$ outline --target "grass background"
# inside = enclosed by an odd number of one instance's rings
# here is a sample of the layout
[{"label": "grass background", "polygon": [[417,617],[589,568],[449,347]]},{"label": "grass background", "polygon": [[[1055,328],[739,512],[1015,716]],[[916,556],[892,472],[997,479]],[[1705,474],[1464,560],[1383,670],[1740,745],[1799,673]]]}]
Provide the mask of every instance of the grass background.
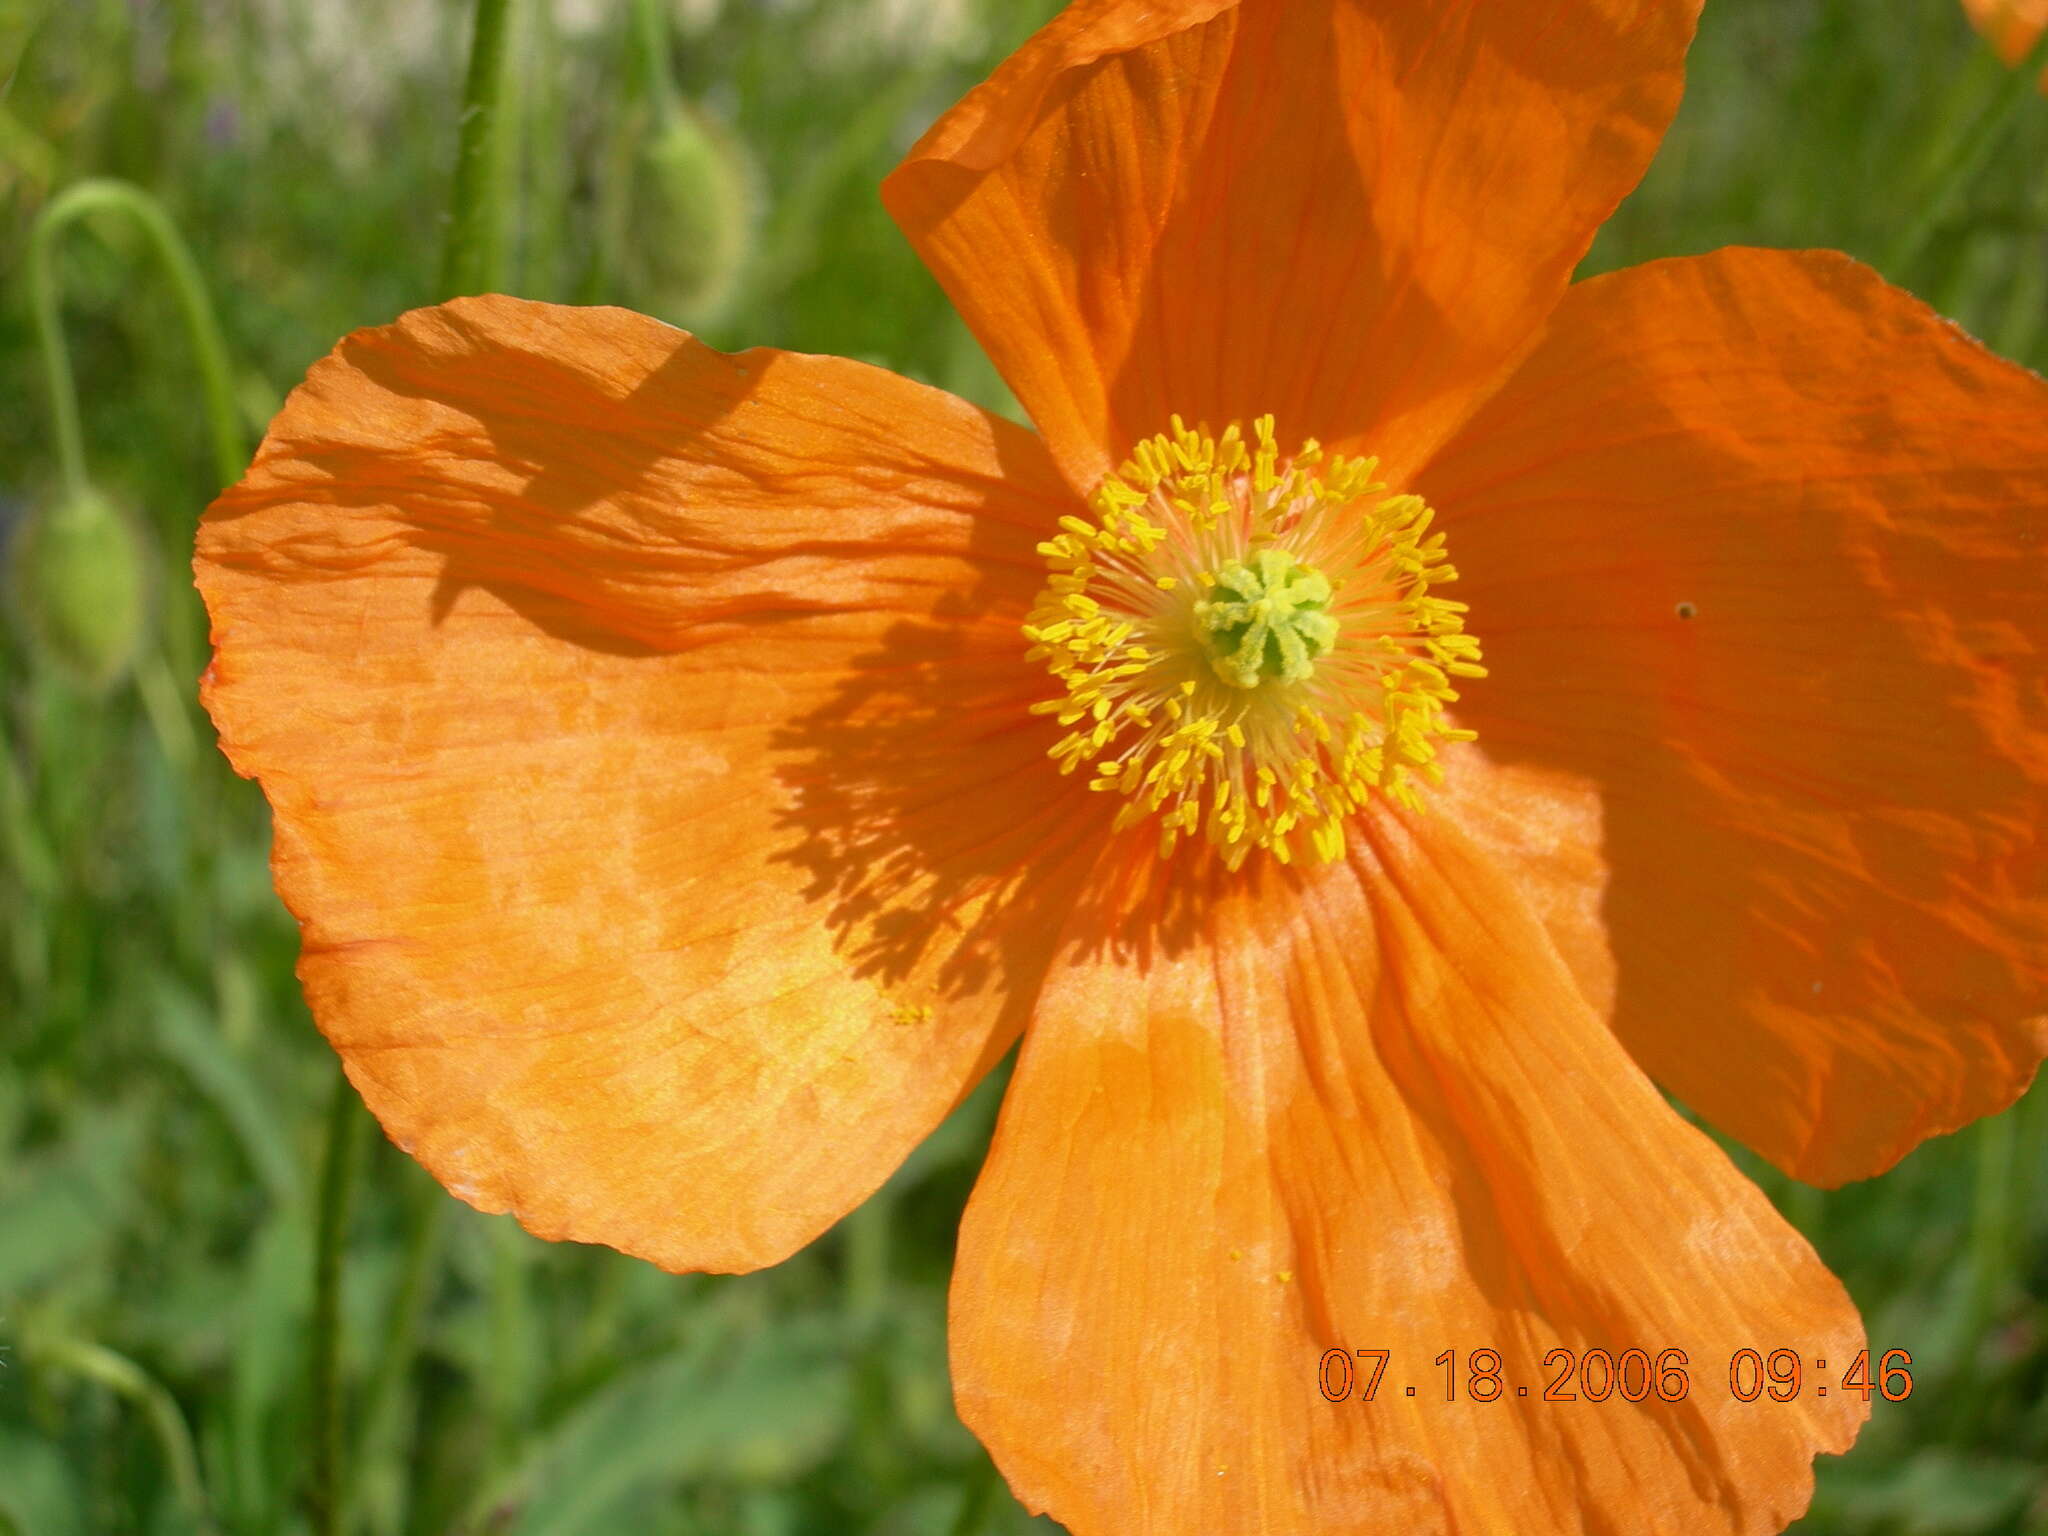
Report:
[{"label": "grass background", "polygon": [[[98,695],[72,685],[16,620],[0,632],[0,1529],[34,1534],[307,1530],[308,1345],[316,1173],[334,1068],[291,979],[296,934],[269,888],[261,797],[228,772],[189,696],[205,629],[186,574],[193,520],[216,486],[178,310],[132,228],[101,216],[64,241],[61,270],[94,481],[139,518],[155,555],[153,607],[136,677]],[[607,1251],[544,1244],[458,1205],[372,1134],[347,1242],[342,1371],[355,1532],[934,1533],[1030,1529],[952,1413],[944,1360],[944,1295],[955,1225],[988,1134],[998,1084],[987,1085],[860,1211],[788,1264],[755,1276],[673,1278]],[[623,0],[525,0],[513,43],[523,68],[513,287],[534,297],[627,303],[690,326],[724,347],[766,343],[866,358],[1005,409],[1003,388],[878,206],[875,185],[914,135],[1053,9],[1047,0],[676,0],[665,58],[693,126],[660,130],[644,43]],[[0,522],[31,517],[56,483],[46,402],[21,275],[29,226],[49,197],[82,176],[128,177],[160,198],[190,243],[220,310],[250,431],[339,334],[434,298],[468,26],[450,0],[0,0]],[[1835,246],[1874,262],[2011,357],[2048,363],[2048,103],[2017,93],[1951,0],[1709,0],[1681,116],[1646,182],[1597,241],[1588,271],[1730,243]],[[1850,1456],[1824,1460],[1807,1534],[2048,1533],[2048,1094],[2005,1115],[1924,1147],[1886,1178],[1822,1195],[1739,1155],[1853,1291],[1877,1346],[1912,1350],[1915,1393],[1878,1411]],[[2015,104],[2002,137],[1965,185],[1942,175],[2000,93]],[[1932,205],[1938,218],[1917,253],[1897,241]]]}]

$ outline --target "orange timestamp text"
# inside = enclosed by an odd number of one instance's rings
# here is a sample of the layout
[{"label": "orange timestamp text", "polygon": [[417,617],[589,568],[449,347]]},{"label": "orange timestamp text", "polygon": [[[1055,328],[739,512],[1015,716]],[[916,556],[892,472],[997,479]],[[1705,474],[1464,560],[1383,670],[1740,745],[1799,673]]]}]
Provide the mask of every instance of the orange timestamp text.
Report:
[{"label": "orange timestamp text", "polygon": [[[1834,1391],[1860,1394],[1867,1403],[1874,1392],[1888,1401],[1901,1401],[1912,1393],[1911,1355],[1901,1348],[1883,1351],[1873,1375],[1868,1348],[1858,1352],[1837,1380],[1828,1379],[1829,1360],[1778,1347],[1766,1353],[1744,1347],[1729,1356],[1725,1378],[1728,1395],[1738,1402],[1791,1401],[1807,1391],[1824,1398]],[[1684,1401],[1693,1390],[1692,1363],[1686,1351],[1675,1347],[1658,1351],[1554,1348],[1543,1356],[1539,1402]],[[1530,1398],[1537,1382],[1515,1383],[1505,1373],[1501,1354],[1490,1347],[1463,1353],[1447,1348],[1431,1363],[1441,1369],[1442,1401],[1458,1401],[1462,1374],[1464,1399],[1483,1403],[1509,1398]],[[1374,1402],[1382,1398],[1391,1350],[1330,1348],[1322,1353],[1317,1370],[1317,1386],[1328,1403]],[[1400,1383],[1398,1396],[1417,1398],[1417,1384]]]}]

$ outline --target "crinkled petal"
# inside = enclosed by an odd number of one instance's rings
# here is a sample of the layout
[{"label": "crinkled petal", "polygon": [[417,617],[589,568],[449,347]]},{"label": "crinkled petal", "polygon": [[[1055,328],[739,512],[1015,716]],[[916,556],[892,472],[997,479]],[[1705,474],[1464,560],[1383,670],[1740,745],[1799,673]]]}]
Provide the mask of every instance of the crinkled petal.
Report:
[{"label": "crinkled petal", "polygon": [[[1023,1500],[1084,1536],[1180,1536],[1184,1532],[1754,1534],[1779,1530],[1808,1504],[1813,1453],[1845,1449],[1869,1409],[1839,1385],[1865,1343],[1853,1306],[1810,1249],[1712,1143],[1669,1108],[1586,1002],[1504,867],[1445,816],[1364,819],[1349,862],[1298,875],[1266,863],[1252,879],[1181,870],[1136,904],[1149,920],[1116,930],[1084,903],[1034,1013],[987,1167],[963,1223],[953,1296],[953,1366],[960,1409]],[[1735,1401],[1727,1379],[1732,1355],[1785,1348],[1801,1357],[1806,1389],[1792,1402]],[[1545,1358],[1607,1350],[1628,1389],[1593,1401],[1606,1382]],[[1326,1401],[1318,1365],[1341,1350],[1356,1374],[1350,1401]],[[1503,1384],[1496,1401],[1471,1373],[1477,1351],[1497,1351]],[[1389,1352],[1374,1401],[1363,1398],[1375,1349]],[[1544,1400],[1561,1376],[1577,1401]]]},{"label": "crinkled petal", "polygon": [[1830,1184],[1883,1171],[1918,1142],[2006,1106],[2024,1089],[2048,1045],[2048,670],[2048,388],[1844,256],[1731,249],[1612,274],[1573,289],[1539,350],[1423,476],[1421,488],[1440,512],[1492,675],[1468,688],[1460,716],[1496,760],[1585,781],[1603,797],[1604,915],[1616,962],[1615,1029],[1652,1075],[1706,1117],[1799,1177]]},{"label": "crinkled petal", "polygon": [[1455,428],[1539,328],[1597,229],[1645,169],[1677,104],[1698,0],[1517,0],[1511,4],[1387,4],[1356,0],[1083,0],[1071,6],[934,126],[883,186],[887,205],[1039,425],[1073,484],[1085,493],[1174,413],[1215,428],[1274,412],[1284,440],[1362,441],[1399,478]]},{"label": "crinkled petal", "polygon": [[1044,688],[1020,662],[1018,628],[1043,572],[1032,546],[1069,502],[1035,438],[938,392],[849,361],[756,351],[729,358],[643,316],[488,298],[460,302],[347,338],[291,398],[249,474],[206,515],[197,562],[217,649],[205,696],[235,766],[260,780],[276,817],[276,882],[304,932],[300,973],[315,1016],[388,1132],[459,1196],[549,1237],[608,1243],[674,1268],[742,1269],[778,1260],[863,1199],[1008,1045],[1034,992],[1067,863],[1051,768],[1023,707]]}]

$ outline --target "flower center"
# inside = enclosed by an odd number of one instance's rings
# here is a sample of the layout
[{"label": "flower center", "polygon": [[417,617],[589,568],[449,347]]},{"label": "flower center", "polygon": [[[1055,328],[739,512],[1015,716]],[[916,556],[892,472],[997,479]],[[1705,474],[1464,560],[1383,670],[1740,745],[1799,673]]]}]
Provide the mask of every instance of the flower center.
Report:
[{"label": "flower center", "polygon": [[1182,425],[1138,444],[1133,457],[1090,498],[1094,518],[1063,517],[1061,534],[1039,546],[1052,572],[1023,632],[1063,687],[1062,695],[1033,706],[1069,729],[1050,751],[1065,773],[1089,764],[1091,789],[1124,795],[1117,827],[1157,817],[1163,855],[1184,835],[1204,834],[1236,869],[1257,848],[1289,863],[1301,851],[1325,861],[1342,855],[1345,820],[1375,793],[1417,807],[1416,781],[1441,782],[1437,744],[1474,735],[1448,725],[1442,711],[1458,697],[1450,678],[1484,676],[1477,639],[1462,633],[1464,606],[1430,590],[1456,577],[1420,497],[1386,494],[1371,459],[1326,458],[1313,440],[1283,462],[1267,416],[1247,442],[1236,424],[1215,438]]},{"label": "flower center", "polygon": [[1194,604],[1194,618],[1216,675],[1235,688],[1255,688],[1268,677],[1296,683],[1313,676],[1314,661],[1329,651],[1339,633],[1336,619],[1327,611],[1333,595],[1328,579],[1283,548],[1267,547],[1250,553],[1249,562],[1233,559],[1216,571],[1210,597]]}]

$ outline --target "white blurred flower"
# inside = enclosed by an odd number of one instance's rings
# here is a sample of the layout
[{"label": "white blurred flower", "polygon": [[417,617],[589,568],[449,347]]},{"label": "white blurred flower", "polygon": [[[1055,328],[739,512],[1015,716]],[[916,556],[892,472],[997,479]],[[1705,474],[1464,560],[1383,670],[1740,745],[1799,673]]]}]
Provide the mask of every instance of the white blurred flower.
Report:
[{"label": "white blurred flower", "polygon": [[[586,35],[623,22],[625,9],[631,0],[551,0],[557,27],[566,36]],[[673,24],[685,34],[703,30],[717,20],[723,8],[723,0],[666,0]]]},{"label": "white blurred flower", "polygon": [[813,55],[819,66],[843,68],[865,65],[879,58],[921,54],[959,57],[983,47],[982,29],[969,0],[839,0],[821,7],[813,32]]},{"label": "white blurred flower", "polygon": [[423,70],[445,70],[450,43],[464,36],[461,9],[409,0],[254,0],[267,45],[265,63],[272,81],[288,81],[294,92],[309,92],[319,101],[347,110],[381,105],[403,81]]}]

